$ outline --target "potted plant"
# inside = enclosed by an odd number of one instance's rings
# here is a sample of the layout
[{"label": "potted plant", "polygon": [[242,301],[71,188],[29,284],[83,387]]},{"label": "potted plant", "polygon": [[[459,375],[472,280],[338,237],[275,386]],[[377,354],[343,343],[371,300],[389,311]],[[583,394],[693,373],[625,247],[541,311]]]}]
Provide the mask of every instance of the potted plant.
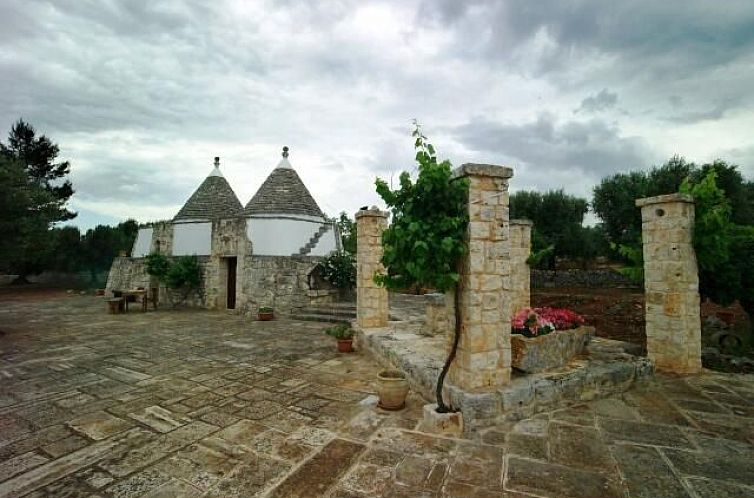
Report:
[{"label": "potted plant", "polygon": [[344,353],[353,352],[353,331],[348,324],[340,324],[330,327],[324,331],[329,335],[337,340],[338,351]]},{"label": "potted plant", "polygon": [[378,373],[377,390],[379,399],[378,406],[383,409],[388,410],[400,410],[405,406],[405,402],[409,389],[408,381],[402,372],[395,370],[387,370]]},{"label": "potted plant", "polygon": [[274,308],[267,306],[263,306],[258,308],[258,320],[263,321],[269,321],[274,319]]},{"label": "potted plant", "polygon": [[527,373],[533,373],[564,366],[577,354],[582,352],[594,334],[594,328],[584,325],[584,318],[568,309],[548,308],[525,308],[514,315],[512,322],[511,346],[512,350],[512,367]]}]

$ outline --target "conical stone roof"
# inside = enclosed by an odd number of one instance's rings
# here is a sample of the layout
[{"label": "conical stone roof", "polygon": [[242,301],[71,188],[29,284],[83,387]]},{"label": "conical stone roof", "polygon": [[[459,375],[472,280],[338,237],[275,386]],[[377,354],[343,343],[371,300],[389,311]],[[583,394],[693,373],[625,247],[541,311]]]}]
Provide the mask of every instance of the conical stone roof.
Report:
[{"label": "conical stone roof", "polygon": [[213,170],[200,186],[191,196],[173,219],[173,221],[183,221],[194,220],[209,221],[220,218],[229,218],[243,215],[243,207],[230,185],[219,170],[219,158],[215,158],[215,166]]},{"label": "conical stone roof", "polygon": [[288,160],[288,147],[283,148],[283,158],[277,166],[262,184],[259,189],[246,206],[244,210],[245,215],[272,215],[279,214],[312,216],[324,218],[324,214]]}]

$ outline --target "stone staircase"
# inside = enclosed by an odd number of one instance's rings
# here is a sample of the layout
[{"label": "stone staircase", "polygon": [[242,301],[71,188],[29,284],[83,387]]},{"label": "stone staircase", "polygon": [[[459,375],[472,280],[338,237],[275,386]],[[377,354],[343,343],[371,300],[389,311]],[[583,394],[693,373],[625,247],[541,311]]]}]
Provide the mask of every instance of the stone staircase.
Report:
[{"label": "stone staircase", "polygon": [[334,303],[314,305],[310,305],[291,315],[291,318],[296,320],[341,323],[349,322],[356,318],[356,304],[352,302],[346,302],[342,303]]},{"label": "stone staircase", "polygon": [[306,255],[310,253],[312,249],[316,246],[322,236],[330,230],[332,227],[329,223],[321,226],[317,232],[313,235],[304,247],[299,250],[298,255]]}]

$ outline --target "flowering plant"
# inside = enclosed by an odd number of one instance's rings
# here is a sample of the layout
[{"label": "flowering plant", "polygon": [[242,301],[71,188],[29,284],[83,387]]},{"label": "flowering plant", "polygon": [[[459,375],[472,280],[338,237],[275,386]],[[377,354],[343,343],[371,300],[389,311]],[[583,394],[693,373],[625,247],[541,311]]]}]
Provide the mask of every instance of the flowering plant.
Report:
[{"label": "flowering plant", "polygon": [[523,335],[526,337],[534,337],[548,334],[556,330],[565,330],[577,328],[585,323],[583,317],[568,309],[542,307],[544,308],[525,308],[516,313],[513,317],[512,322],[512,332]]}]

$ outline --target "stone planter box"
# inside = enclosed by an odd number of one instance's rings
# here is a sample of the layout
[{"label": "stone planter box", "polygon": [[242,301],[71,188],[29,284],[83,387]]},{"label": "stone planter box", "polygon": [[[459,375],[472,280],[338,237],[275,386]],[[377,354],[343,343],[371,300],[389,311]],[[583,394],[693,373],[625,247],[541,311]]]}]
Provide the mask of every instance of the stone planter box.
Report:
[{"label": "stone planter box", "polygon": [[512,366],[518,370],[527,373],[534,373],[565,366],[574,356],[583,351],[594,335],[594,327],[584,326],[572,330],[558,331],[542,336],[529,338],[519,334],[511,334],[512,360]]}]

